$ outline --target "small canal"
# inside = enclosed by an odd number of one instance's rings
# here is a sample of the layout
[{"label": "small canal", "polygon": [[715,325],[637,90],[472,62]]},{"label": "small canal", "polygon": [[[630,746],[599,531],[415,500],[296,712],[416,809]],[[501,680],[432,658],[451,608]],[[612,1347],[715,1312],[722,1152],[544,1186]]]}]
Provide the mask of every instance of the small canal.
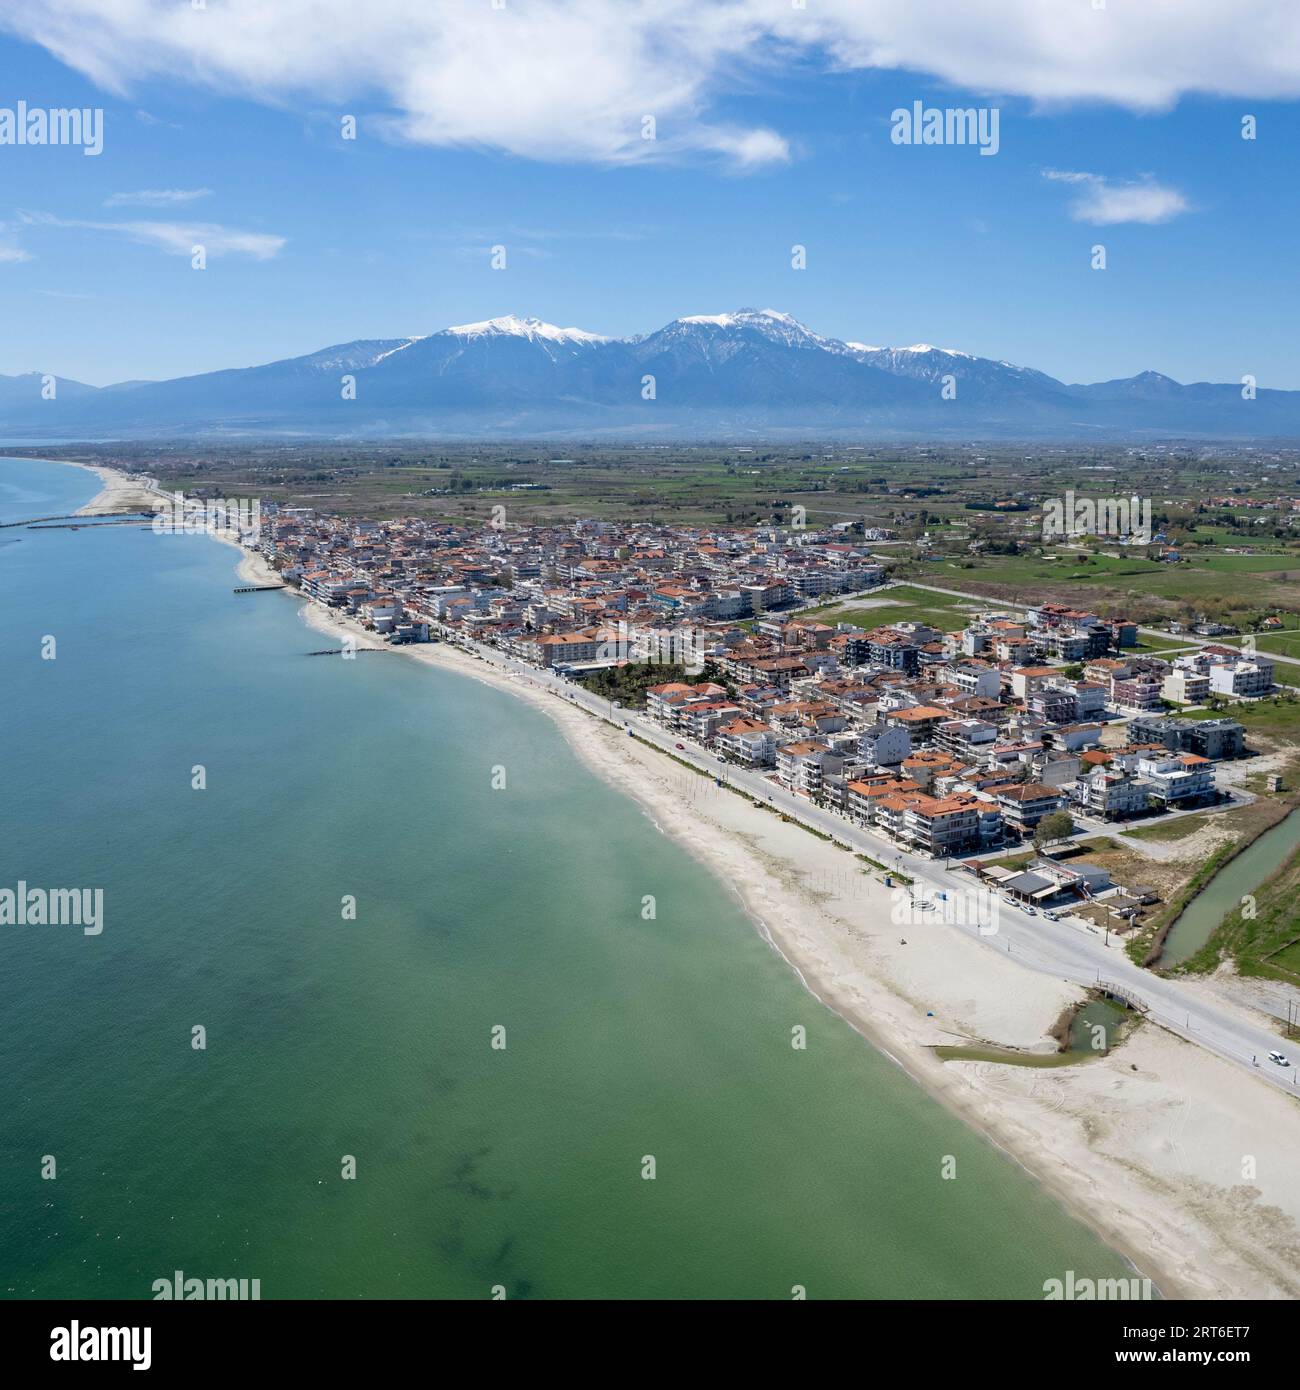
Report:
[{"label": "small canal", "polygon": [[1201,948],[1224,919],[1240,908],[1242,898],[1256,890],[1300,845],[1300,811],[1293,811],[1283,820],[1260,836],[1251,846],[1227,863],[1191,901],[1169,930],[1158,964],[1162,967],[1175,966],[1187,960]]}]

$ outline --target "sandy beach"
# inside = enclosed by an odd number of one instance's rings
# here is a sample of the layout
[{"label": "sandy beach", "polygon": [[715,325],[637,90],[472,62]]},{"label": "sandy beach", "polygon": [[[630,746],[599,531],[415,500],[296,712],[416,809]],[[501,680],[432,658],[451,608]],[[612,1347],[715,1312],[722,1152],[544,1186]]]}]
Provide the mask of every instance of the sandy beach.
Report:
[{"label": "sandy beach", "polygon": [[[978,1061],[941,1062],[931,1049],[938,1044],[983,1042],[1032,1051],[1055,1051],[1049,1028],[1082,993],[1076,986],[1025,970],[990,947],[938,923],[900,928],[890,923],[891,892],[854,857],[685,768],[531,682],[442,642],[397,649],[414,660],[481,681],[531,701],[555,720],[576,752],[597,774],[635,799],[659,830],[681,843],[735,892],[758,929],[797,973],[813,997],[841,1016],[932,1094],[986,1136],[1153,1281],[1165,1297],[1300,1298],[1300,1192],[1293,1176],[1300,1147],[1300,1106],[1294,1100],[1152,1024],[1142,1024],[1110,1055],[1067,1067],[1035,1069]],[[303,623],[334,638],[351,635],[360,646],[385,646],[373,633],[294,594]],[[239,549],[238,576],[246,583],[280,582],[262,556]]]},{"label": "sandy beach", "polygon": [[148,485],[134,480],[117,470],[90,464],[78,464],[83,468],[97,475],[103,484],[101,490],[93,499],[78,510],[78,515],[99,515],[128,511],[137,508],[152,512],[160,494],[156,489]]},{"label": "sandy beach", "polygon": [[101,481],[101,489],[92,499],[77,510],[76,516],[93,516],[125,512],[137,509],[152,513],[162,493],[155,487],[137,480],[115,468],[67,459],[41,459],[37,461],[75,467],[94,474]]}]

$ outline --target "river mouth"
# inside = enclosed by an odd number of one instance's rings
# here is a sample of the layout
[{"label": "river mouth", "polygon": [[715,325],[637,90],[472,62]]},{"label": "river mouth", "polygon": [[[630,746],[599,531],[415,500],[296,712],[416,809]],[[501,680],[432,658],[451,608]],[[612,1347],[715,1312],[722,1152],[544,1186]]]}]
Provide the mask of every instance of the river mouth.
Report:
[{"label": "river mouth", "polygon": [[1108,1054],[1123,1038],[1135,1020],[1133,1014],[1121,1005],[1103,997],[1091,997],[1064,1016],[1054,1031],[1063,1041],[1058,1051],[1051,1053],[1031,1053],[989,1045],[939,1045],[932,1050],[942,1061],[982,1061],[1011,1066],[1046,1069],[1077,1065]]}]

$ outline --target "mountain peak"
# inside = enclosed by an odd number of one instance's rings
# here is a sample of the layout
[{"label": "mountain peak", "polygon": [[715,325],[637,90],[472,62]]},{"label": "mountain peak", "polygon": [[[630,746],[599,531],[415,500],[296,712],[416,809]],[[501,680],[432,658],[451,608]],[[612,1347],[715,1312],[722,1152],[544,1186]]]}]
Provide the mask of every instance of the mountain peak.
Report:
[{"label": "mountain peak", "polygon": [[599,343],[611,341],[606,337],[573,327],[562,328],[534,317],[524,317],[508,314],[483,321],[446,328],[446,333],[469,338],[488,336],[516,336],[534,340],[565,342]]},{"label": "mountain peak", "polygon": [[667,326],[668,330],[678,329],[688,331],[701,328],[714,328],[722,330],[747,330],[779,344],[804,348],[822,348],[838,353],[844,350],[838,341],[815,333],[788,313],[771,309],[741,308],[736,310],[712,315],[692,315],[679,317]]},{"label": "mountain peak", "polygon": [[923,354],[936,352],[946,356],[963,357],[970,357],[970,354],[954,349],[942,348],[926,343],[919,343],[895,349],[896,351]]},{"label": "mountain peak", "polygon": [[803,329],[803,325],[798,323],[792,316],[783,312],[770,309],[741,308],[734,311],[713,315],[701,315],[681,316],[676,322],[688,324],[708,324],[723,327],[771,322]]}]

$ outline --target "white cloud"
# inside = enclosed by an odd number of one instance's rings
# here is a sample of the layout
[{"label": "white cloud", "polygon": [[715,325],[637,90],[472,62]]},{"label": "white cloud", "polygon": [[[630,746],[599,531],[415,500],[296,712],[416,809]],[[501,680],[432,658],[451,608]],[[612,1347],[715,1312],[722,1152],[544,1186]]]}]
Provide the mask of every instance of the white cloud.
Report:
[{"label": "white cloud", "polygon": [[743,171],[760,168],[765,165],[784,162],[791,156],[788,142],[776,132],[766,128],[737,129],[733,130],[718,128],[709,132],[705,147],[727,156],[737,168]]},{"label": "white cloud", "polygon": [[12,225],[0,220],[0,264],[13,264],[25,262],[32,259],[30,254],[14,243]]},{"label": "white cloud", "polygon": [[[1037,105],[1100,100],[1139,110],[1165,109],[1188,92],[1270,99],[1300,96],[1300,7],[1292,0],[1254,0],[1248,15],[1220,0],[1142,0],[1095,10],[1083,0],[814,0],[803,10],[781,0],[531,0],[497,9],[482,0],[308,0],[228,0],[199,9],[173,0],[46,0],[0,10],[0,26],[43,45],[108,89],[123,93],[147,79],[181,80],[275,103],[334,107],[361,116],[361,138],[372,132],[432,145],[488,147],[533,158],[622,162],[708,151],[744,171],[789,158],[786,140],[771,129],[715,123],[707,114],[714,99],[777,81],[785,65],[810,60],[834,67],[908,69],[975,91],[1028,98]],[[642,140],[642,117],[655,116],[657,140]]]},{"label": "white cloud", "polygon": [[134,192],[121,192],[110,195],[104,202],[105,207],[128,206],[143,206],[154,207],[171,206],[187,203],[210,196],[213,190],[206,188],[198,189],[142,190]]},{"label": "white cloud", "polygon": [[191,257],[194,246],[202,246],[207,256],[244,255],[260,261],[276,256],[287,240],[279,235],[246,232],[210,223],[188,223],[157,221],[134,221],[106,222],[78,219],[67,219],[40,212],[21,212],[20,217],[25,224],[87,230],[120,235],[138,243],[157,247],[170,254]]},{"label": "white cloud", "polygon": [[1163,223],[1189,210],[1190,205],[1180,190],[1158,183],[1148,176],[1134,181],[1114,182],[1098,174],[1052,170],[1043,170],[1044,178],[1073,185],[1079,190],[1069,208],[1074,220],[1100,225],[1132,222],[1148,224]]}]

